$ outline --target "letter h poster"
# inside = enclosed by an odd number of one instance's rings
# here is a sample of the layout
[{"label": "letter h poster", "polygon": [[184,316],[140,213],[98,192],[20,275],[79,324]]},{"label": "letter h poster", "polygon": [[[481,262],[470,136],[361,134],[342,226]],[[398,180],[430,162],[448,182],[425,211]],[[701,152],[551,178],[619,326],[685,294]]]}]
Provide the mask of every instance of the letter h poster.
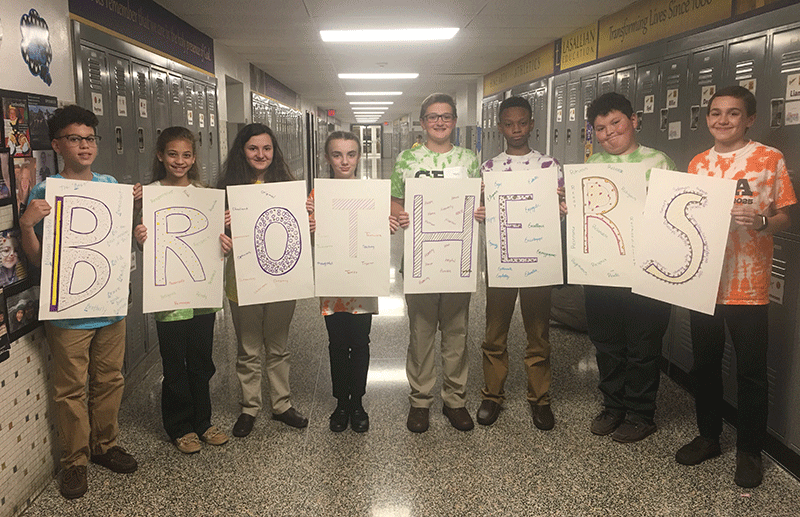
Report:
[{"label": "letter h poster", "polygon": [[552,167],[545,169],[539,169],[514,172],[489,172],[484,175],[485,188],[486,222],[487,277],[489,287],[532,287],[559,284],[563,283],[561,230],[557,191],[559,169]]},{"label": "letter h poster", "polygon": [[447,179],[409,178],[406,182],[405,211],[409,213],[410,223],[404,234],[404,292],[408,294],[418,293],[439,293],[476,292],[478,270],[477,265],[478,224],[474,219],[474,211],[480,204],[480,179]]},{"label": "letter h poster", "polygon": [[223,190],[188,187],[171,187],[150,185],[143,187],[143,212],[142,223],[147,227],[147,239],[144,243],[143,262],[143,313],[189,308],[213,308],[222,306],[224,256],[222,252],[219,236],[224,230],[224,204],[225,194]]},{"label": "letter h poster", "polygon": [[42,257],[40,311],[40,320],[122,316],[127,315],[131,253],[133,199],[132,186],[107,183],[47,178],[45,198],[51,207],[51,213],[45,218],[42,240]]},{"label": "letter h poster", "polygon": [[634,243],[635,227],[642,215],[646,193],[646,175],[647,167],[640,164],[615,163],[609,164],[564,165],[566,200],[568,208],[566,245],[567,249],[567,270],[569,283],[576,284],[623,287],[631,287],[635,248]]},{"label": "letter h poster", "polygon": [[714,314],[717,296],[731,221],[731,211],[737,181],[652,168],[646,205],[638,241],[633,292],[710,315]]},{"label": "letter h poster", "polygon": [[316,179],[315,184],[315,215],[316,219],[315,246],[315,283],[317,296],[337,297],[388,296],[390,289],[389,267],[390,263],[390,234],[389,225],[390,203],[390,180],[347,181],[339,179]]},{"label": "letter h poster", "polygon": [[227,191],[230,214],[238,304],[242,306],[314,297],[314,280],[308,216],[305,206],[306,195],[305,182],[301,181],[284,182],[248,185],[228,186]]}]

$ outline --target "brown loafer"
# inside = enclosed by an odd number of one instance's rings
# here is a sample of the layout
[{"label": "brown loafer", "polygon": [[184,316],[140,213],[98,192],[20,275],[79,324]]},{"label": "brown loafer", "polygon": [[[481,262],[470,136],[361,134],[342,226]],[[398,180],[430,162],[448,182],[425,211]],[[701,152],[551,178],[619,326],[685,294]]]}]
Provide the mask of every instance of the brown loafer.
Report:
[{"label": "brown loafer", "polygon": [[308,424],[308,419],[301,414],[292,407],[282,413],[278,414],[273,413],[272,418],[282,422],[292,427],[299,428],[305,428]]},{"label": "brown loafer", "polygon": [[427,431],[429,427],[429,408],[425,408],[411,407],[409,411],[407,422],[407,428],[411,431],[417,433],[423,433]]},{"label": "brown loafer", "polygon": [[555,421],[550,405],[537,405],[532,402],[530,402],[532,413],[533,423],[538,429],[546,431],[554,428]]},{"label": "brown loafer", "polygon": [[449,408],[446,404],[443,408],[443,413],[449,420],[453,427],[461,431],[468,431],[474,429],[474,423],[468,411],[464,407],[460,408]]},{"label": "brown loafer", "polygon": [[481,404],[477,413],[476,418],[479,424],[488,426],[493,424],[497,419],[499,415],[501,406],[498,403],[488,399],[484,399]]}]

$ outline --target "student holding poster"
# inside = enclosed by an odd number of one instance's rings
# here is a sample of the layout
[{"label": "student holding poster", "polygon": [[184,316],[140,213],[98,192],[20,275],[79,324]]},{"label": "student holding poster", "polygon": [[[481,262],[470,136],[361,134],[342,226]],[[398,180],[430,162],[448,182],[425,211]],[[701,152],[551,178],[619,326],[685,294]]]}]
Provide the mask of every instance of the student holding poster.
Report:
[{"label": "student holding poster", "polygon": [[[186,454],[200,452],[201,441],[213,445],[224,445],[230,438],[216,426],[211,424],[211,404],[209,383],[215,372],[212,354],[215,314],[221,308],[193,309],[189,308],[155,313],[163,371],[161,405],[163,425],[168,435],[179,451]],[[199,170],[196,160],[196,141],[192,132],[184,127],[171,127],[162,131],[156,142],[156,152],[153,163],[153,185],[173,187],[204,187],[198,180]],[[134,235],[140,246],[147,240],[147,229],[146,224],[138,224],[134,230]],[[229,253],[232,247],[231,238],[221,233],[220,242],[223,254]]]},{"label": "student holding poster", "polygon": [[[290,325],[297,301],[292,300],[245,306],[238,305],[235,271],[233,257],[229,257],[226,264],[225,277],[225,290],[230,303],[232,316],[238,344],[237,373],[242,388],[241,413],[232,429],[235,437],[245,437],[251,433],[256,417],[262,408],[262,393],[261,384],[262,372],[261,353],[262,347],[266,352],[266,373],[269,381],[272,412],[272,418],[293,427],[305,428],[309,421],[293,407],[290,400],[289,373],[289,354],[286,348]],[[252,123],[241,129],[234,140],[224,165],[218,188],[234,185],[288,181],[294,180],[272,130],[264,124]]]},{"label": "student holding poster", "polygon": [[715,141],[714,147],[694,157],[689,166],[689,173],[715,177],[736,179],[738,183],[731,213],[733,220],[730,228],[714,316],[694,311],[690,312],[692,345],[694,363],[690,375],[693,380],[699,436],[676,452],[676,461],[685,465],[695,465],[721,454],[719,438],[722,430],[722,414],[723,394],[721,368],[727,327],[736,353],[738,397],[737,414],[737,458],[734,480],[737,485],[747,488],[758,486],[762,480],[761,451],[766,437],[768,404],[767,360],[768,334],[768,309],[774,234],[791,226],[787,208],[797,202],[782,153],[775,149],[748,139],[746,134],[756,118],[756,99],[750,91],[740,85],[717,90],[708,103],[707,126]]},{"label": "student holding poster", "polygon": [[[378,314],[378,297],[354,297],[340,298],[320,297],[320,310],[324,317],[329,339],[329,352],[333,395],[337,400],[337,405],[329,420],[329,429],[334,432],[343,432],[349,424],[354,432],[366,432],[369,428],[369,417],[363,407],[362,399],[365,394],[370,355],[369,345],[372,314]],[[360,156],[360,142],[357,136],[349,132],[336,131],[329,135],[325,143],[325,157],[330,167],[332,179],[355,179]],[[312,191],[307,202],[307,208],[312,217],[314,212],[314,192]],[[399,226],[395,216],[389,216],[390,229],[393,234]]]},{"label": "student holding poster", "polygon": [[[124,316],[112,317],[59,320],[49,320],[44,323],[47,340],[53,359],[53,387],[61,444],[61,465],[64,470],[60,482],[60,492],[67,499],[82,497],[87,489],[87,464],[89,460],[118,473],[131,473],[138,469],[137,461],[117,444],[119,408],[124,389],[122,370],[125,351],[126,328]],[[97,155],[100,137],[94,133],[99,120],[92,112],[74,104],[57,110],[48,123],[52,148],[63,158],[64,168],[55,178],[110,183],[118,183],[114,177],[92,172],[91,166]],[[42,263],[42,245],[43,219],[51,213],[51,206],[45,199],[46,180],[32,188],[26,212],[20,217],[22,246],[31,263],[38,266]],[[131,187],[135,199],[141,199],[141,185]],[[89,387],[86,391],[87,376]]]},{"label": "student holding poster", "polygon": [[[656,396],[660,379],[659,362],[661,355],[663,337],[668,325],[671,310],[668,304],[632,293],[630,288],[585,285],[584,290],[589,336],[596,348],[596,356],[599,372],[599,388],[603,395],[604,408],[593,420],[590,427],[591,432],[598,435],[611,435],[615,441],[623,443],[635,442],[644,439],[657,430],[654,420]],[[651,168],[675,169],[673,161],[663,153],[637,143],[635,129],[638,122],[629,99],[612,91],[599,97],[588,106],[587,115],[603,151],[592,155],[586,163],[641,163],[648,180]]]},{"label": "student holding poster", "polygon": [[[487,285],[486,298],[486,333],[482,345],[485,386],[482,391],[483,400],[477,413],[477,421],[483,425],[492,425],[499,416],[501,405],[505,399],[504,386],[508,371],[507,339],[518,293],[527,340],[525,364],[528,381],[527,398],[531,408],[534,425],[541,430],[552,430],[555,423],[552,411],[549,391],[551,379],[549,328],[551,286],[518,288],[491,287]],[[506,151],[487,161],[481,166],[481,173],[525,171],[553,167],[560,167],[555,159],[530,149],[528,142],[534,123],[529,102],[522,97],[509,97],[500,104],[498,115],[498,127],[507,144]],[[563,187],[563,174],[559,173],[559,183]]]},{"label": "student holding poster", "polygon": [[[437,328],[441,331],[443,385],[442,389],[443,411],[455,429],[469,431],[475,426],[465,406],[466,388],[468,369],[466,339],[470,293],[406,294],[409,321],[410,337],[406,369],[411,391],[407,428],[413,432],[422,433],[429,428],[429,410],[433,400],[431,392],[436,380],[436,371],[434,361],[434,347]],[[397,158],[391,179],[392,213],[403,228],[409,227],[409,216],[404,208],[406,179],[424,176],[431,178],[479,178],[478,159],[473,151],[452,145],[450,138],[457,119],[455,100],[447,94],[435,93],[425,98],[420,111],[420,123],[427,136],[426,144],[402,152]],[[485,207],[475,210],[475,219],[481,221],[485,216]]]}]

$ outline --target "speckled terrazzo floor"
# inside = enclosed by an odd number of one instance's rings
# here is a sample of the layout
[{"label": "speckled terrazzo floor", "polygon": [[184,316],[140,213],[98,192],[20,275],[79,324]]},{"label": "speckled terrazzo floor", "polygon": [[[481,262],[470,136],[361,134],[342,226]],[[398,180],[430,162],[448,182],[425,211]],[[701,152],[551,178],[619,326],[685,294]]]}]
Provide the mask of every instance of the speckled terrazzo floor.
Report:
[{"label": "speckled terrazzo floor", "polygon": [[[765,457],[765,484],[753,490],[742,490],[733,483],[735,432],[726,425],[723,437],[724,455],[696,467],[683,467],[674,461],[675,450],[695,436],[693,400],[671,380],[663,376],[658,403],[658,432],[643,442],[625,446],[591,434],[587,427],[600,406],[593,348],[586,335],[557,327],[552,329],[553,406],[557,421],[554,431],[542,432],[533,427],[525,395],[525,378],[522,367],[523,329],[517,312],[510,333],[511,372],[506,386],[509,398],[496,424],[464,433],[453,429],[442,414],[439,397],[431,413],[431,429],[420,436],[405,429],[408,387],[404,370],[407,341],[407,320],[399,290],[401,278],[398,274],[394,297],[381,302],[382,315],[373,319],[371,369],[365,406],[370,416],[370,432],[334,434],[328,430],[328,416],[333,409],[325,327],[316,300],[299,301],[291,332],[293,404],[311,419],[307,430],[294,430],[261,414],[251,435],[220,447],[205,446],[199,455],[183,456],[168,441],[160,422],[160,365],[124,400],[121,415],[121,444],[137,457],[141,469],[132,475],[119,475],[90,464],[88,494],[75,502],[62,499],[54,480],[25,512],[25,516],[375,516],[761,516],[800,516],[800,482]],[[215,422],[229,432],[239,413],[239,389],[234,367],[236,347],[228,311],[218,317],[215,356],[218,372],[212,381]],[[470,318],[470,370],[468,407],[473,416],[479,404],[482,375],[479,350],[484,322],[485,296],[482,287],[473,297]],[[393,238],[393,264],[399,264],[400,237]]]}]

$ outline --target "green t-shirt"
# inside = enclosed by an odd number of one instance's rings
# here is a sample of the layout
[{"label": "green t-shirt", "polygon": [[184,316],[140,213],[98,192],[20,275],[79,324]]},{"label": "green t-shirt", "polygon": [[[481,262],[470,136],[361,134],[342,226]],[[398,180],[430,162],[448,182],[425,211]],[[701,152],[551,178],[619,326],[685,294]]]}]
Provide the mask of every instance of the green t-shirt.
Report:
[{"label": "green t-shirt", "polygon": [[630,154],[618,155],[613,155],[603,151],[592,155],[585,163],[641,163],[647,165],[646,180],[649,181],[651,168],[659,168],[669,170],[675,170],[676,168],[674,163],[667,155],[660,151],[641,145],[637,149]]},{"label": "green t-shirt", "polygon": [[479,162],[475,153],[468,149],[456,146],[446,153],[435,153],[423,145],[416,148],[403,151],[396,160],[391,180],[391,196],[400,199],[405,199],[405,179],[425,176],[435,178],[453,177],[447,169],[462,167],[466,170],[466,176],[461,177],[480,178]]}]

